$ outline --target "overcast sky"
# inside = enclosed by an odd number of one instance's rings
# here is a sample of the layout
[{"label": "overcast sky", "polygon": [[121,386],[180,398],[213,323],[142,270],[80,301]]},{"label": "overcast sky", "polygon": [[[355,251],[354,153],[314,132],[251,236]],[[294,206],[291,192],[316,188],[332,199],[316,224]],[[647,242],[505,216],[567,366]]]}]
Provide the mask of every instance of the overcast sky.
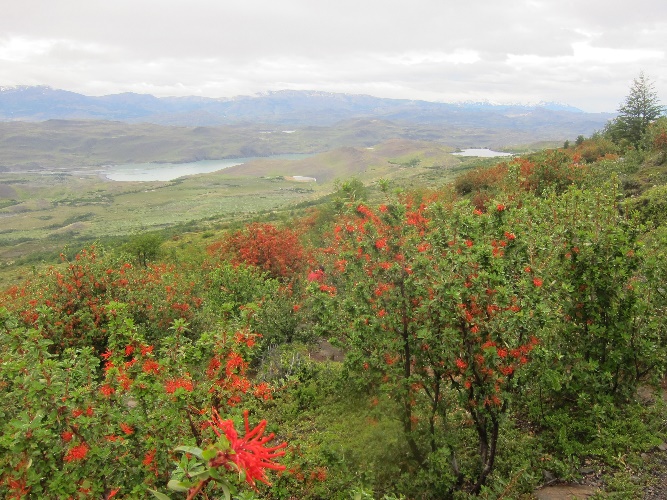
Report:
[{"label": "overcast sky", "polygon": [[615,111],[642,69],[653,83],[662,103],[667,105],[667,0],[172,0],[6,0],[0,13],[0,86],[45,85],[95,96],[123,92],[149,93],[157,96],[196,95],[212,97],[228,97],[282,89],[306,89],[447,102],[463,101],[522,102],[554,101],[570,104],[587,111]]}]

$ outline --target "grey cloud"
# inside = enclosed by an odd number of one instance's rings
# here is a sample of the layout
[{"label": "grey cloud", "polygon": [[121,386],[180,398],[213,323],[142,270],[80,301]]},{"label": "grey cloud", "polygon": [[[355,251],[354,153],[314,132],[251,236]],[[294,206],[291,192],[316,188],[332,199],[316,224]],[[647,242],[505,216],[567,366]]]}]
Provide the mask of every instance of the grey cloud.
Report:
[{"label": "grey cloud", "polygon": [[456,3],[437,0],[339,0],[333,3],[308,0],[189,0],[116,0],[109,2],[66,0],[59,2],[24,0],[6,5],[0,20],[0,68],[1,84],[47,84],[85,93],[148,92],[158,95],[206,95],[217,97],[289,88],[374,93],[380,96],[439,100],[482,99],[513,101],[557,100],[592,110],[614,110],[641,68],[656,79],[658,91],[667,92],[667,67],[664,42],[666,5],[663,0],[634,0],[632,7],[619,0],[503,0]]}]

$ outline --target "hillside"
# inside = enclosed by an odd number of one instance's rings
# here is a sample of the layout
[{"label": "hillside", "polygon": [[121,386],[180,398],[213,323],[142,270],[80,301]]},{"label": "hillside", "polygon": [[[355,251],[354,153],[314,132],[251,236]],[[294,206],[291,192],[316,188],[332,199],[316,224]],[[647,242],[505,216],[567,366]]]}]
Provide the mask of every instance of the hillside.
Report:
[{"label": "hillside", "polygon": [[52,120],[41,122],[0,122],[0,172],[52,169],[63,170],[130,163],[159,162],[188,162],[200,160],[248,157],[261,157],[286,153],[319,153],[342,147],[371,147],[392,139],[434,142],[450,148],[481,147],[497,148],[519,146],[523,149],[533,143],[547,141],[558,144],[569,138],[574,139],[581,128],[524,130],[498,127],[468,128],[434,124],[409,124],[377,119],[356,119],[338,123],[334,126],[309,126],[291,129],[282,127],[259,125],[232,125],[213,127],[180,127],[149,124],[133,124],[114,121]]}]

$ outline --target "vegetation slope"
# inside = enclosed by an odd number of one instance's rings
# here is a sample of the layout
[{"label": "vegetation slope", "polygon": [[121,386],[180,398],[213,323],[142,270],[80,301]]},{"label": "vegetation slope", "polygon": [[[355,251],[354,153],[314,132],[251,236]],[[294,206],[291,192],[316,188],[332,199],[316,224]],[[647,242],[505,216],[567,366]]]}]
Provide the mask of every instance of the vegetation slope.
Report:
[{"label": "vegetation slope", "polygon": [[[636,145],[599,134],[564,149],[546,150],[489,166],[470,169],[453,180],[440,176],[442,151],[425,144],[372,170],[373,160],[364,170],[371,182],[354,179],[341,182],[333,194],[231,226],[209,227],[204,233],[173,232],[168,242],[147,232],[125,242],[62,252],[60,264],[35,270],[3,293],[0,311],[1,467],[0,491],[6,498],[140,498],[155,490],[155,497],[194,495],[276,498],[531,498],[532,490],[545,482],[595,476],[604,496],[634,498],[650,486],[651,476],[639,472],[659,463],[667,434],[664,407],[659,388],[667,366],[666,310],[667,234],[664,205],[667,122],[663,117],[646,129]],[[424,174],[391,179],[392,171],[415,173]],[[373,150],[354,150],[354,155],[373,158]],[[378,149],[385,154],[393,150],[391,142]]]}]

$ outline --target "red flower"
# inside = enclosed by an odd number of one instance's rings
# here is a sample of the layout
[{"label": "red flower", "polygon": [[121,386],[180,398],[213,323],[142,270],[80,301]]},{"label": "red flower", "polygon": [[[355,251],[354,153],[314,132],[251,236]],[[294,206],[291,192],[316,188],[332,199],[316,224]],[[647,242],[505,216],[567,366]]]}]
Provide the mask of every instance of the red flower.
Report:
[{"label": "red flower", "polygon": [[499,369],[499,370],[502,374],[507,376],[511,375],[514,371],[514,367],[513,365],[510,365],[506,366],[501,366]]},{"label": "red flower", "polygon": [[347,261],[348,260],[342,259],[337,261],[336,260],[335,266],[338,271],[341,272],[341,273],[346,271]]},{"label": "red flower", "polygon": [[536,287],[541,287],[543,283],[543,280],[537,277],[533,279],[533,282]]},{"label": "red flower", "polygon": [[121,423],[120,426],[121,430],[127,435],[130,435],[134,433],[134,429],[129,425],[124,423]]},{"label": "red flower", "polygon": [[473,245],[473,241],[468,239],[466,240],[465,241],[465,245],[469,247],[472,247]]},{"label": "red flower", "polygon": [[387,247],[387,238],[381,238],[375,242],[375,247],[379,250],[380,250]]},{"label": "red flower", "polygon": [[181,388],[188,392],[192,392],[193,388],[192,382],[186,379],[180,378],[169,380],[165,381],[165,389],[167,393],[172,394],[178,389]]},{"label": "red flower", "polygon": [[267,383],[263,382],[255,386],[253,393],[255,397],[260,398],[264,400],[268,400],[272,399],[272,393],[271,389]]},{"label": "red flower", "polygon": [[206,371],[206,375],[209,377],[213,377],[221,366],[221,362],[220,361],[217,357],[213,357],[210,361],[208,365],[208,367]]},{"label": "red flower", "polygon": [[143,461],[142,459],[142,463],[144,466],[148,466],[152,463],[155,456],[157,450],[155,449],[148,451],[145,455]]},{"label": "red flower", "polygon": [[497,211],[504,211],[506,207],[502,204],[498,204],[497,207]]},{"label": "red flower", "polygon": [[321,269],[316,269],[318,270],[311,271],[308,275],[307,277],[308,281],[312,281],[321,282],[324,278],[324,271]]},{"label": "red flower", "polygon": [[372,215],[372,213],[370,209],[362,204],[360,204],[359,206],[358,204],[357,210],[358,212],[367,217],[371,217]]},{"label": "red flower", "polygon": [[213,409],[213,417],[208,423],[219,437],[223,434],[229,442],[232,452],[218,452],[218,456],[209,461],[209,467],[218,467],[222,466],[228,469],[232,469],[232,463],[241,471],[245,472],[246,481],[255,488],[255,480],[270,484],[266,476],[266,469],[279,470],[285,470],[285,466],[276,463],[272,460],[286,454],[282,449],[288,445],[284,442],[274,447],[264,446],[274,438],[274,433],[263,436],[267,423],[264,419],[253,429],[250,429],[248,421],[248,411],[244,411],[245,437],[239,437],[232,420],[222,420],[219,414]]},{"label": "red flower", "polygon": [[156,362],[150,359],[145,361],[142,367],[142,369],[145,373],[149,373],[158,374],[160,370],[160,365]]},{"label": "red flower", "polygon": [[99,391],[102,395],[106,397],[110,397],[114,392],[115,394],[115,389],[109,385],[105,383],[99,390]]},{"label": "red flower", "polygon": [[463,360],[460,358],[459,358],[456,360],[456,364],[458,368],[462,371],[466,369],[467,367],[467,363]]},{"label": "red flower", "polygon": [[240,372],[244,372],[246,364],[243,359],[238,353],[234,352],[230,352],[227,359],[226,366],[226,374],[229,378],[238,368]]},{"label": "red flower", "polygon": [[68,462],[83,460],[86,456],[90,448],[84,443],[70,448],[64,458],[65,461]]},{"label": "red flower", "polygon": [[72,439],[74,435],[73,433],[68,431],[65,431],[61,433],[61,435],[62,439],[66,442],[70,442]]}]

